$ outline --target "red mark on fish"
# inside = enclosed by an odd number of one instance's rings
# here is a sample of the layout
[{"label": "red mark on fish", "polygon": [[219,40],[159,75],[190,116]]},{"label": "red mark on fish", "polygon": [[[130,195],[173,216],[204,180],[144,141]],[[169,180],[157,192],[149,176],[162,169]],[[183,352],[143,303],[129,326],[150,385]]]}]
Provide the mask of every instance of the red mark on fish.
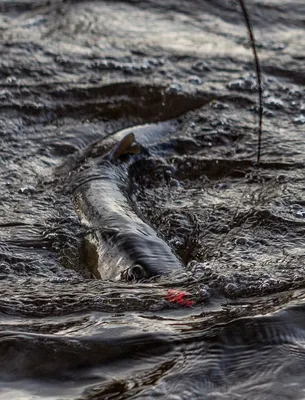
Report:
[{"label": "red mark on fish", "polygon": [[189,300],[185,297],[190,295],[188,292],[171,289],[168,289],[165,299],[172,303],[175,303],[189,307],[190,307],[195,304],[195,301],[193,300]]}]

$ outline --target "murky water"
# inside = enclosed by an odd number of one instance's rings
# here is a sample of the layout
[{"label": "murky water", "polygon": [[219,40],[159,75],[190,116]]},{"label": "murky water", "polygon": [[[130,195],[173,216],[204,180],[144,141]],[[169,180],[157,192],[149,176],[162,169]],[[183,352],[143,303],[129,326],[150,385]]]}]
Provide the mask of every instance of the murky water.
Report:
[{"label": "murky water", "polygon": [[[305,390],[304,347],[305,254],[304,147],[305,104],[304,95],[304,0],[248,0],[247,4],[256,36],[263,76],[264,128],[261,166],[257,169],[257,96],[252,53],[247,44],[247,33],[238,2],[230,1],[65,1],[4,1],[0,3],[1,58],[0,63],[0,159],[1,163],[0,234],[1,321],[0,344],[0,399],[237,399],[303,399]],[[134,164],[130,178],[134,189],[133,200],[143,218],[164,237],[185,264],[184,269],[146,282],[126,283],[91,279],[84,255],[83,239],[87,233],[79,219],[68,191],[70,159],[92,143],[125,128],[160,122],[165,135],[147,136],[148,157]],[[173,290],[187,292],[188,307],[173,301]]]}]

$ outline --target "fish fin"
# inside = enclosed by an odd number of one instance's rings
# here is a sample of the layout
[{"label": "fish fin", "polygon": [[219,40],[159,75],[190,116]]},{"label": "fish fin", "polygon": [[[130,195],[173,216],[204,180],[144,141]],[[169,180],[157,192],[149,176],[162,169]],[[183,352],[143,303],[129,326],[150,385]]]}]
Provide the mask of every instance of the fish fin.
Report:
[{"label": "fish fin", "polygon": [[109,153],[107,158],[114,160],[119,159],[122,155],[138,154],[142,152],[142,146],[136,141],[135,136],[133,132],[132,132],[128,134],[121,140],[121,141],[117,143]]}]

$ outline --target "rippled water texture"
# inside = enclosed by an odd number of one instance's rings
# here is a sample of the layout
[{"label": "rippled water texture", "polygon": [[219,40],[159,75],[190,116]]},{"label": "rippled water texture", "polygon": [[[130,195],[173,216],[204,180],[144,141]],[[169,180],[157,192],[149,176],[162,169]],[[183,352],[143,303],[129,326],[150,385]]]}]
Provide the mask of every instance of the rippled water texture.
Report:
[{"label": "rippled water texture", "polygon": [[[305,110],[304,91],[304,25],[305,5],[303,0],[246,0],[256,38],[263,78],[264,129],[261,166],[257,168],[257,98],[253,59],[242,14],[238,2],[226,0],[70,1],[2,1],[0,19],[1,56],[0,63],[0,279],[1,330],[0,335],[0,399],[67,399],[71,400],[128,399],[303,399],[305,395],[304,341],[305,256],[304,145]],[[89,233],[79,220],[68,189],[73,159],[89,145],[122,129],[148,125],[143,141],[150,155],[134,163],[128,178],[133,189],[132,201],[138,212],[168,243],[185,265],[181,271],[138,283],[115,282],[91,279],[84,251],[84,237]],[[184,306],[174,299],[175,291],[184,291]]]}]

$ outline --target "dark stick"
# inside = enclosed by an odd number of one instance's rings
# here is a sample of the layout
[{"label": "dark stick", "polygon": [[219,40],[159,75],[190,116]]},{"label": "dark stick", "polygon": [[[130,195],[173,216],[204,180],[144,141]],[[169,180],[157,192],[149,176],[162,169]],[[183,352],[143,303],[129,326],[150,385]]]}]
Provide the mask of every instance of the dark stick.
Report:
[{"label": "dark stick", "polygon": [[259,60],[256,48],[255,39],[247,9],[246,10],[245,0],[238,0],[240,4],[246,22],[248,33],[250,38],[252,50],[254,57],[256,69],[256,74],[258,86],[259,109],[259,122],[258,139],[258,143],[257,162],[259,165],[260,161],[261,152],[262,134],[263,109],[262,98],[262,89],[261,72]]}]

